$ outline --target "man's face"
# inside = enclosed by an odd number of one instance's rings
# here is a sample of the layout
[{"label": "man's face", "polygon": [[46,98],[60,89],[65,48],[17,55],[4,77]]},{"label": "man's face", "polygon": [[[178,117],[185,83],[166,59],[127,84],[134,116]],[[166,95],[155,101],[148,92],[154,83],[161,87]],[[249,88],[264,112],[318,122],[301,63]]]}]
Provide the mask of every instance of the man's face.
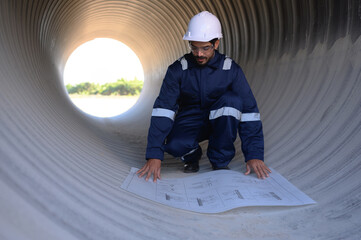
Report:
[{"label": "man's face", "polygon": [[208,42],[199,42],[193,41],[189,43],[192,53],[193,54],[195,58],[197,63],[202,66],[207,64],[209,61],[209,60],[213,58],[215,51],[218,47],[219,43],[219,40],[217,40],[213,46],[212,43]]}]

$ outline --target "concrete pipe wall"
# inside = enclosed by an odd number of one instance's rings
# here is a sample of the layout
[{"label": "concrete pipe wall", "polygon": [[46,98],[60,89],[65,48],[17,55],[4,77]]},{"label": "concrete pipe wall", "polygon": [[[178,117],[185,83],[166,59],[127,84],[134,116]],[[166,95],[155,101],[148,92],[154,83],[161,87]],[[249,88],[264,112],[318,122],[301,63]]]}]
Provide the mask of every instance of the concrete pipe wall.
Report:
[{"label": "concrete pipe wall", "polygon": [[[0,197],[0,239],[270,239],[357,239],[361,234],[361,163],[361,50],[361,0],[201,0],[197,1],[99,0],[1,0],[0,5]],[[242,66],[258,101],[264,126],[266,146],[265,158],[268,165],[274,168],[319,204],[313,206],[293,207],[258,207],[240,208],[220,214],[201,214],[174,209],[138,197],[121,190],[120,186],[132,166],[140,167],[145,163],[144,156],[151,109],[168,65],[188,51],[187,44],[182,38],[190,18],[201,10],[207,10],[218,16],[223,26],[224,37],[219,50],[230,56]],[[98,37],[114,38],[128,45],[139,56],[145,72],[145,85],[139,101],[129,112],[114,118],[102,119],[86,115],[75,108],[66,94],[62,78],[64,66],[69,55],[81,44]],[[163,177],[179,177],[183,165],[168,154],[162,168]],[[243,155],[238,151],[230,166],[234,171],[244,171]],[[207,158],[202,158],[201,173],[211,169]]]}]

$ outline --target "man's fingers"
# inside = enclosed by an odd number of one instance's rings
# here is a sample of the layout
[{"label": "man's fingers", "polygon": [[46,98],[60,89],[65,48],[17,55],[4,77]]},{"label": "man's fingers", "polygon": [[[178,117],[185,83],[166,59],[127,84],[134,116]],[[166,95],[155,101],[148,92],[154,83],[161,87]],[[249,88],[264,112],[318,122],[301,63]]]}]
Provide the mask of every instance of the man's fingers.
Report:
[{"label": "man's fingers", "polygon": [[260,171],[262,176],[263,176],[263,178],[269,177],[269,173],[271,173],[271,170],[266,166],[264,165],[260,167]]},{"label": "man's fingers", "polygon": [[156,182],[158,180],[156,179],[161,179],[160,173],[160,169],[157,169],[153,174],[153,182]]},{"label": "man's fingers", "polygon": [[268,170],[270,173],[270,170],[265,166],[261,166],[257,167],[258,174],[256,175],[260,178],[265,179],[267,177],[269,177]]},{"label": "man's fingers", "polygon": [[153,176],[153,182],[154,182],[158,181],[156,180],[159,179],[158,173],[155,173],[154,171]]},{"label": "man's fingers", "polygon": [[137,174],[141,173],[143,171],[143,167],[142,169],[140,169],[135,173]]},{"label": "man's fingers", "polygon": [[153,171],[153,182],[156,182],[158,177],[158,173],[155,171]]},{"label": "man's fingers", "polygon": [[151,170],[150,172],[149,170],[145,180],[148,181],[152,174]]},{"label": "man's fingers", "polygon": [[260,174],[262,179],[264,179],[268,176],[265,171],[264,166],[260,166],[259,169]]},{"label": "man's fingers", "polygon": [[248,164],[246,165],[247,167],[247,173],[250,174],[252,170],[253,170],[257,177],[257,178],[261,178],[260,172],[258,168],[258,165],[254,164]]},{"label": "man's fingers", "polygon": [[259,179],[264,178],[263,173],[259,168],[257,165],[255,168],[254,166],[254,170],[256,174]]},{"label": "man's fingers", "polygon": [[144,166],[144,167],[136,172],[136,174],[137,174],[141,173],[140,174],[138,177],[140,178],[144,176],[145,174],[146,172],[147,174],[148,168],[149,167]]},{"label": "man's fingers", "polygon": [[269,177],[269,173],[271,173],[271,170],[260,160],[249,160],[251,161],[247,162],[247,166],[246,164],[247,170],[246,175],[250,174],[252,170],[254,171],[257,177],[257,178],[262,179],[266,179],[264,178]]},{"label": "man's fingers", "polygon": [[145,167],[144,165],[143,167],[136,172],[136,174],[140,173]]},{"label": "man's fingers", "polygon": [[[141,178],[146,173],[145,171],[141,172],[141,171],[138,171],[137,174],[139,174],[139,176],[138,177]],[[140,174],[139,173],[140,173]]]},{"label": "man's fingers", "polygon": [[245,175],[249,175],[251,171],[251,167],[250,169],[249,165],[246,165],[246,170]]},{"label": "man's fingers", "polygon": [[157,176],[158,179],[161,179],[161,171],[162,170],[158,169]]},{"label": "man's fingers", "polygon": [[269,177],[269,173],[271,173],[271,170],[267,167],[265,165],[264,172],[267,177]]},{"label": "man's fingers", "polygon": [[161,160],[157,159],[149,159],[145,165],[139,170],[135,173],[140,175],[137,176],[140,178],[146,175],[145,180],[148,181],[151,177],[153,174],[153,181],[156,182],[158,178],[159,180],[160,178],[160,172]]}]

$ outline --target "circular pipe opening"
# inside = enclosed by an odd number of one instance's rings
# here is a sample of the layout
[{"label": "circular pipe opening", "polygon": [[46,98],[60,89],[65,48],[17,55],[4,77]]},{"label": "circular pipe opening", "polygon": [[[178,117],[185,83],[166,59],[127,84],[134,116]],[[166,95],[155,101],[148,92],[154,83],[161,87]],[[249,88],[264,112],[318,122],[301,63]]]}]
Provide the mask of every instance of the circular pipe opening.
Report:
[{"label": "circular pipe opening", "polygon": [[69,97],[75,106],[84,112],[93,116],[104,118],[117,116],[129,110],[137,101],[143,87],[144,75],[143,69],[139,59],[135,53],[127,46],[121,42],[113,39],[105,38],[98,38],[87,42],[75,49],[67,60],[64,70],[63,78],[65,87]]}]

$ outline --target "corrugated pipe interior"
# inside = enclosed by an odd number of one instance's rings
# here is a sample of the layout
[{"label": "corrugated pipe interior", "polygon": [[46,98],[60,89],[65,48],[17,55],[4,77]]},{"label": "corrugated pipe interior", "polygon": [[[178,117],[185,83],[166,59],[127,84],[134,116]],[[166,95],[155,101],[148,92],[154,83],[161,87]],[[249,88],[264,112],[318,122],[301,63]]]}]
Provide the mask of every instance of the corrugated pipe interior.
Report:
[{"label": "corrugated pipe interior", "polygon": [[[0,239],[243,239],[357,239],[361,234],[361,163],[361,37],[361,2],[357,0],[223,0],[176,1],[120,0],[116,1],[84,0],[1,0],[0,5],[0,191]],[[181,40],[190,18],[204,9],[218,16],[222,24],[224,37],[219,50],[231,57],[242,66],[258,102],[264,126],[266,162],[318,203],[312,206],[294,207],[258,207],[240,208],[220,214],[200,214],[174,209],[139,198],[119,188],[132,166],[139,167],[143,166],[147,132],[153,104],[168,65],[189,51],[186,41]],[[62,76],[67,57],[81,44],[98,37],[113,38],[125,43],[139,56],[145,72],[145,84],[139,100],[130,111],[117,117],[104,119],[88,116],[74,106],[65,91]],[[181,162],[167,155],[162,169],[163,177],[178,177],[182,167]],[[237,140],[237,154],[229,167],[240,172],[244,170],[243,156]],[[205,156],[201,161],[201,172],[212,170]]]}]

